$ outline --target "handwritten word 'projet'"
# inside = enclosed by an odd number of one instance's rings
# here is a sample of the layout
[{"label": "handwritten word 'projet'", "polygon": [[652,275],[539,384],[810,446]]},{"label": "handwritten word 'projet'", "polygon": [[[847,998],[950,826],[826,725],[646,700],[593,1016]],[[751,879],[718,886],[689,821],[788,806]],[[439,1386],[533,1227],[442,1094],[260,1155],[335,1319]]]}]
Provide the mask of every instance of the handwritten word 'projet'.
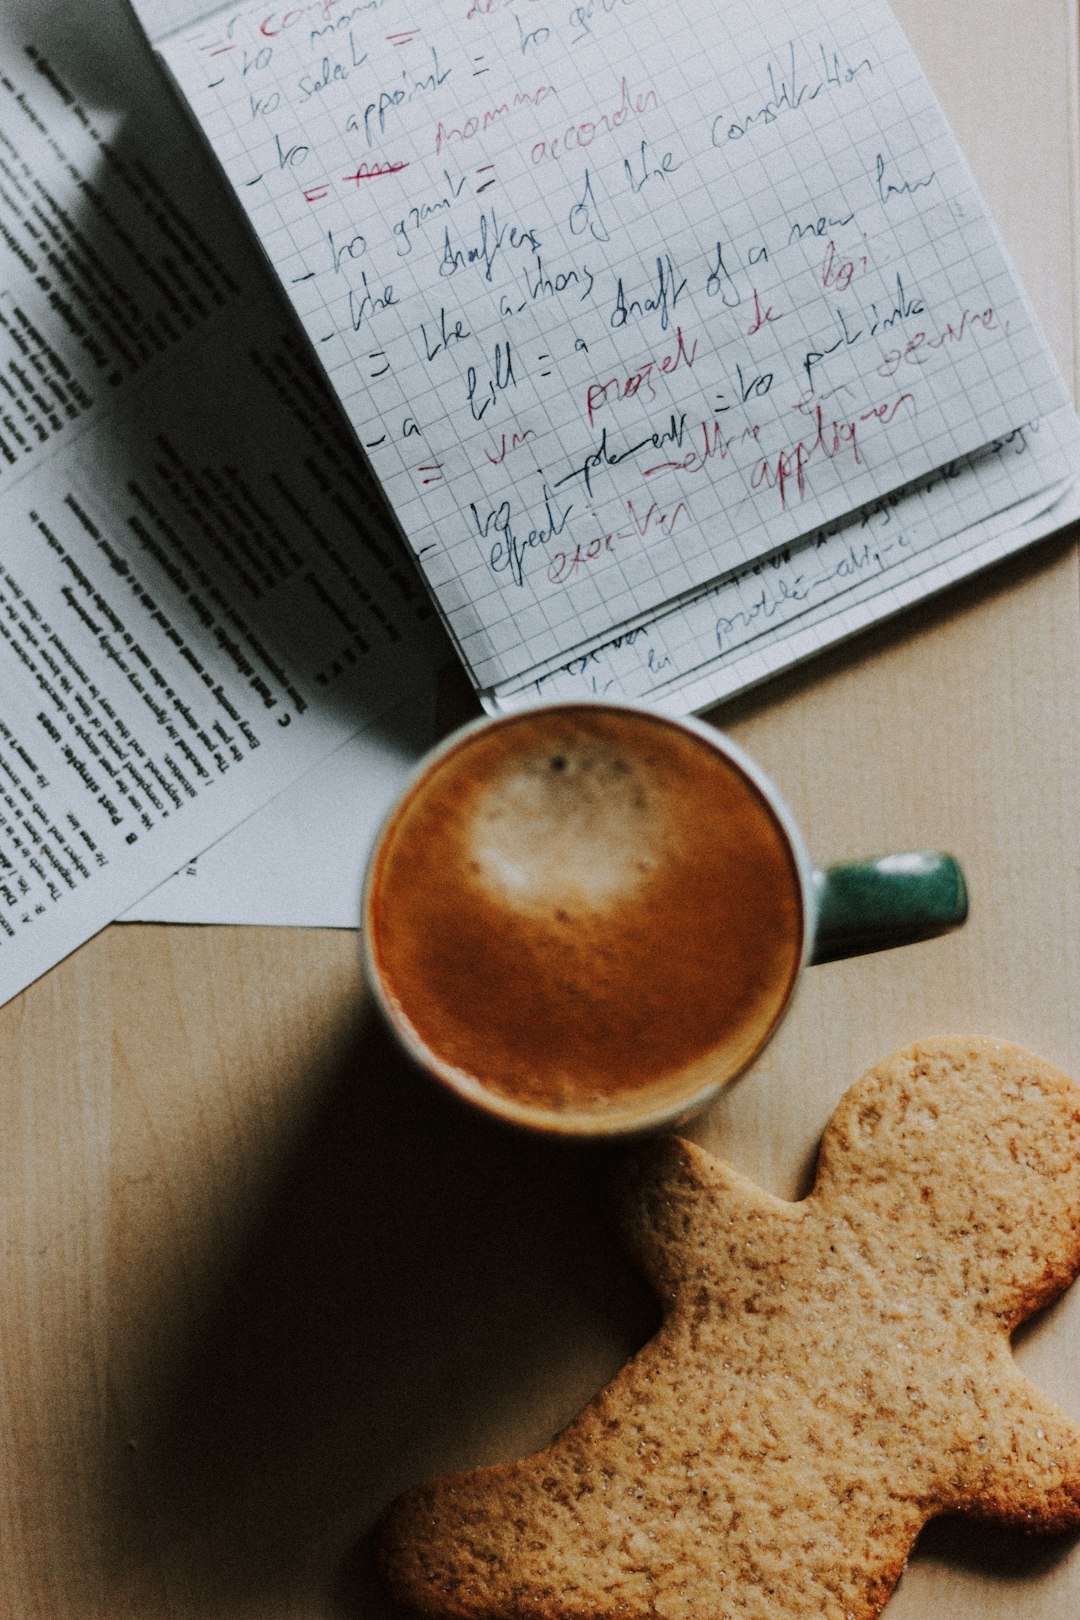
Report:
[{"label": "handwritten word 'projet'", "polygon": [[658,397],[652,378],[655,370],[663,374],[672,374],[684,366],[692,370],[699,341],[695,338],[687,350],[681,327],[676,327],[676,350],[659,360],[650,358],[628,376],[617,376],[604,381],[596,380],[589,384],[586,396],[586,410],[590,426],[594,421],[596,410],[612,401],[617,402],[637,397],[645,389],[644,398],[650,401]]}]

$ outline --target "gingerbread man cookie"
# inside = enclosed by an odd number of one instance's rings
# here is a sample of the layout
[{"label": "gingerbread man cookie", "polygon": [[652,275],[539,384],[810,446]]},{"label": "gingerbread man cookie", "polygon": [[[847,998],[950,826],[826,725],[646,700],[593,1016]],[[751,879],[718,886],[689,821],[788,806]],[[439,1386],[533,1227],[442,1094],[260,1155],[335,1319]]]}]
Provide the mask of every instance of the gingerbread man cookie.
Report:
[{"label": "gingerbread man cookie", "polygon": [[379,1527],[377,1551],[390,1590],[412,1610],[457,1620],[867,1620],[881,1613],[919,1530],[932,1515],[961,1512],[1041,1531],[1080,1527],[1080,1429],[1019,1373],[1010,1354],[1009,1332],[1067,1285],[1080,1267],[1080,1092],[1063,1074],[1017,1047],[976,1039],[927,1042],[896,1055],[866,1075],[842,1100],[824,1136],[814,1191],[801,1203],[779,1201],[691,1144],[669,1138],[634,1155],[617,1189],[621,1225],[665,1307],[662,1329],[548,1448],[525,1460],[437,1480],[398,1499]]}]

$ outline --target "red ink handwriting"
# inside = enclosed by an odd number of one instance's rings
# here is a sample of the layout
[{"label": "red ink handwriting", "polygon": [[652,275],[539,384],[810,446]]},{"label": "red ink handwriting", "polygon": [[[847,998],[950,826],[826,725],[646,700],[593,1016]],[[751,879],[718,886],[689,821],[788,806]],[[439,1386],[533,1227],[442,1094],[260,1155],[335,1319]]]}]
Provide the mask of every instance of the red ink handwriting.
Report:
[{"label": "red ink handwriting", "polygon": [[358,185],[362,181],[400,172],[409,165],[407,161],[400,162],[372,163],[361,162],[356,172],[342,177],[344,182],[351,182]]},{"label": "red ink handwriting", "polygon": [[765,324],[775,322],[783,318],[783,314],[775,314],[770,305],[763,312],[756,287],[753,291],[754,309],[754,320],[748,331],[748,335],[753,335],[761,329]]},{"label": "red ink handwriting", "polygon": [[633,94],[624,75],[620,81],[620,98],[618,106],[610,111],[599,112],[596,117],[567,127],[561,134],[552,135],[534,143],[529,155],[534,166],[549,158],[560,158],[569,151],[589,147],[600,134],[613,132],[629,119],[659,107],[658,94],[651,88]]},{"label": "red ink handwriting", "polygon": [[527,428],[520,432],[514,431],[510,436],[509,441],[505,431],[501,433],[499,451],[494,455],[485,447],[484,452],[486,459],[493,465],[500,465],[509,453],[519,448],[529,440],[536,437],[535,430]]},{"label": "red ink handwriting", "polygon": [[655,502],[651,503],[643,518],[638,515],[632,500],[626,502],[628,512],[640,538],[645,538],[653,528],[659,528],[665,536],[670,535],[674,530],[678,518],[682,515],[689,516],[689,510],[684,500],[680,500],[670,513],[663,512]]},{"label": "red ink handwriting", "polygon": [[288,30],[304,18],[316,14],[320,21],[328,24],[332,23],[334,6],[341,0],[310,0],[310,2],[281,13],[272,13],[266,16],[259,28],[259,32],[266,37],[272,38]]},{"label": "red ink handwriting", "polygon": [[740,430],[726,436],[720,423],[715,418],[710,422],[702,421],[699,425],[702,449],[692,448],[680,459],[666,461],[644,469],[644,476],[649,477],[665,471],[701,472],[713,457],[726,460],[733,447],[749,440],[757,443],[761,431],[760,424],[749,424]]},{"label": "red ink handwriting", "polygon": [[453,140],[465,141],[488,129],[491,125],[519,110],[522,106],[536,106],[556,91],[549,85],[540,85],[533,91],[515,91],[512,97],[474,116],[470,116],[459,126],[446,126],[441,119],[436,129],[435,152],[441,152],[446,145]]},{"label": "red ink handwriting", "polygon": [[857,273],[869,271],[870,266],[869,256],[865,254],[857,255],[847,259],[838,258],[835,242],[830,239],[821,271],[822,286],[825,290],[846,291]]},{"label": "red ink handwriting", "polygon": [[883,364],[876,369],[881,377],[892,377],[903,363],[922,367],[931,356],[922,352],[939,350],[947,343],[959,343],[976,327],[986,331],[1007,331],[1007,322],[1004,329],[998,326],[994,308],[988,308],[981,312],[972,312],[965,308],[956,327],[951,322],[934,336],[919,330],[904,347],[891,350],[883,355]]},{"label": "red ink handwriting", "polygon": [[586,396],[586,406],[589,423],[593,424],[596,410],[608,403],[610,395],[616,402],[633,398],[647,390],[643,397],[650,401],[656,398],[656,389],[652,380],[654,371],[670,375],[684,366],[692,369],[696,355],[698,342],[696,337],[688,350],[681,328],[676,326],[676,350],[659,360],[651,358],[629,376],[617,376],[604,381],[596,380],[589,384]]},{"label": "red ink handwriting", "polygon": [[848,451],[855,465],[862,465],[858,437],[860,424],[873,421],[888,427],[903,404],[914,404],[913,395],[907,393],[845,421],[834,419],[828,425],[820,403],[814,408],[815,434],[778,453],[774,458],[766,457],[754,469],[750,481],[752,490],[778,489],[782,508],[786,507],[792,483],[799,500],[804,499],[807,492],[806,469],[811,461],[823,457],[830,462]]},{"label": "red ink handwriting", "polygon": [[655,502],[651,503],[643,516],[638,513],[632,500],[626,500],[626,507],[632,526],[596,535],[584,544],[578,543],[573,551],[554,552],[547,569],[547,577],[552,584],[567,584],[578,571],[586,568],[604,554],[613,552],[618,542],[645,538],[655,531],[665,538],[673,533],[680,517],[691,517],[685,501],[680,500],[671,511],[663,511]]},{"label": "red ink handwriting", "polygon": [[[465,20],[471,20],[477,17],[487,16],[494,12],[507,8],[512,4],[516,4],[519,0],[472,0],[465,15]],[[527,3],[535,3],[535,0],[527,0]]]}]

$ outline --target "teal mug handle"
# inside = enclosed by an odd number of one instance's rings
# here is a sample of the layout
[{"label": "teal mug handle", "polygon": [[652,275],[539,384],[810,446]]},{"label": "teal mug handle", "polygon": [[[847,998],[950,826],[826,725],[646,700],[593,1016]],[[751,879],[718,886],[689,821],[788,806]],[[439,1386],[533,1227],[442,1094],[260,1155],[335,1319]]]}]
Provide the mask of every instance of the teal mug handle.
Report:
[{"label": "teal mug handle", "polygon": [[817,921],[808,961],[820,963],[917,942],[945,933],[963,924],[968,914],[967,888],[960,866],[952,856],[933,850],[883,856],[874,860],[843,863],[813,872]]}]

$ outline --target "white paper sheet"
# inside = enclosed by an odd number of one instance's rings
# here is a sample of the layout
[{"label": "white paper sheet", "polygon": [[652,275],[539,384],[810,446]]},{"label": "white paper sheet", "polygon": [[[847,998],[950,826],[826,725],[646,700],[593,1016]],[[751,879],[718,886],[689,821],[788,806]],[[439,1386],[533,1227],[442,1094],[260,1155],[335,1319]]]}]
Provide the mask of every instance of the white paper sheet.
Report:
[{"label": "white paper sheet", "polygon": [[6,999],[355,733],[392,736],[396,710],[424,659],[446,654],[425,596],[352,462],[350,440],[247,241],[174,126],[75,90],[92,57],[68,81],[55,58],[15,40],[20,18],[5,15],[0,30],[0,1001]]},{"label": "white paper sheet", "polygon": [[358,924],[363,873],[379,827],[418,760],[436,740],[436,701],[433,683],[416,690],[386,720],[386,729],[362,731],[243,824],[197,857],[131,909],[124,920],[351,928]]},{"label": "white paper sheet", "polygon": [[[959,151],[884,0],[765,3],[630,0],[601,8],[412,5],[351,6],[327,0],[287,10],[221,6],[157,42],[248,214],[390,496],[476,681],[498,702],[821,526],[1036,420],[1061,451],[1013,467],[1012,505],[1077,471],[1076,427],[1064,391]],[[938,539],[958,532],[944,502]]]}]

